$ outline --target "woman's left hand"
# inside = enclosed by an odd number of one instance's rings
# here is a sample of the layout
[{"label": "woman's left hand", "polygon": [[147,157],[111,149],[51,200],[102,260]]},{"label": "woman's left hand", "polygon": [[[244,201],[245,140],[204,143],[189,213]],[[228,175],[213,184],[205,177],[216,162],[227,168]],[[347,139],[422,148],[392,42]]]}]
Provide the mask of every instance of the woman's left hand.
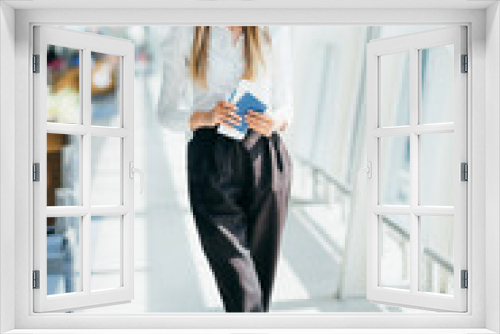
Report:
[{"label": "woman's left hand", "polygon": [[273,131],[274,125],[274,120],[265,113],[256,112],[250,109],[245,116],[245,120],[247,121],[249,127],[253,129],[262,135],[269,137],[271,136]]}]

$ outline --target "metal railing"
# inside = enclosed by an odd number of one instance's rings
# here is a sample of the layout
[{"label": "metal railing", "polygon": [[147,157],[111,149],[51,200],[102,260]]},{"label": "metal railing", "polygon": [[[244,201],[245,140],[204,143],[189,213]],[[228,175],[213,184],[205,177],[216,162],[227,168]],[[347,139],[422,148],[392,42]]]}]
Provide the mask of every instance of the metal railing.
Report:
[{"label": "metal railing", "polygon": [[[328,172],[322,168],[316,165],[309,160],[300,156],[294,155],[293,159],[310,170],[311,172],[311,178],[313,182],[312,187],[313,197],[309,200],[295,199],[296,202],[301,203],[308,203],[329,202],[329,197],[328,188],[323,186],[326,185],[320,181],[324,180],[328,185],[333,185],[341,194],[345,196],[349,196],[352,194],[353,190],[352,186],[349,185],[340,180],[340,178]],[[323,192],[321,194],[321,188],[323,188]]]}]

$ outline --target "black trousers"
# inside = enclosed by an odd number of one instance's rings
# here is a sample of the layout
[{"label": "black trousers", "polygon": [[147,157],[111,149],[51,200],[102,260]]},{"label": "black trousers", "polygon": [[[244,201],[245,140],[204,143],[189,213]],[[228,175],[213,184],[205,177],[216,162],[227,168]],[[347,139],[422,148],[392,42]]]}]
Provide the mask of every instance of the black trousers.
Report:
[{"label": "black trousers", "polygon": [[189,199],[200,241],[214,276],[226,312],[268,312],[278,259],[281,238],[287,214],[291,185],[291,158],[279,134],[275,133],[270,137],[262,136],[251,128],[242,142],[217,133],[216,127],[203,127],[194,131],[193,137],[188,144],[187,158]]}]

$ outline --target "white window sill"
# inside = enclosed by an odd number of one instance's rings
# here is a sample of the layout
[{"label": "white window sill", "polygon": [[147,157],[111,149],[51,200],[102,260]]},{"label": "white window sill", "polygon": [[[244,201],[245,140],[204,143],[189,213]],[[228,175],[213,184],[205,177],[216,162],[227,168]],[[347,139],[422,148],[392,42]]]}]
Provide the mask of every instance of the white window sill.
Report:
[{"label": "white window sill", "polygon": [[69,330],[63,329],[46,329],[42,330],[36,329],[18,329],[5,332],[4,334],[98,334],[190,334],[301,334],[305,333],[312,334],[496,334],[495,332],[485,329],[476,329],[472,328],[466,329],[445,329],[441,328],[431,329],[335,329],[305,329],[300,329],[148,329],[73,329]]}]

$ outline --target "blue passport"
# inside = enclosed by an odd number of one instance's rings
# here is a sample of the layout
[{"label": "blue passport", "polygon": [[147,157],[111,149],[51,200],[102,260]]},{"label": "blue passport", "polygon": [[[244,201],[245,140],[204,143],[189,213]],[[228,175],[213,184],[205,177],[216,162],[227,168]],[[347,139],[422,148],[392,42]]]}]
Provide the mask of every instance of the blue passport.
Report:
[{"label": "blue passport", "polygon": [[[247,91],[241,97],[236,103],[235,106],[237,107],[236,111],[239,116],[241,116],[241,124],[234,124],[235,129],[242,133],[242,134],[246,133],[248,128],[248,124],[245,119],[245,115],[251,110],[262,113],[266,111],[267,106],[255,96],[251,93]],[[236,88],[230,97],[229,101],[232,101],[236,92]]]}]

